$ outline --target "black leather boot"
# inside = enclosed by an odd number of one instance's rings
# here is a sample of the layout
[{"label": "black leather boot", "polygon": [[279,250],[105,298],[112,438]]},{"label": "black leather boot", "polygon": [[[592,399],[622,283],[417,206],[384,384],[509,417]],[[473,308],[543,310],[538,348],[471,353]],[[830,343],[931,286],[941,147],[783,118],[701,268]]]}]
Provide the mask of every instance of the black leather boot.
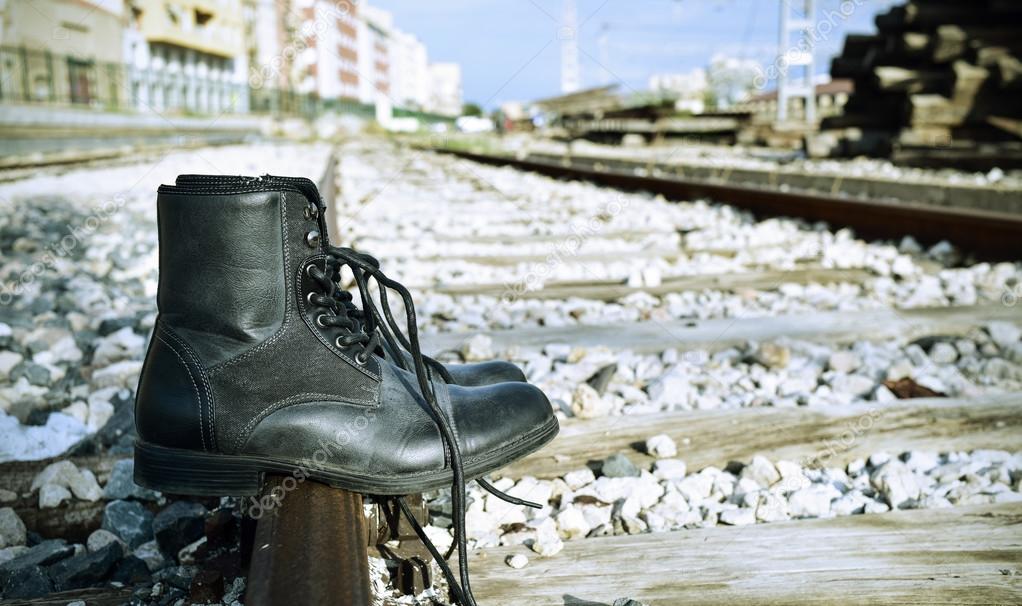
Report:
[{"label": "black leather boot", "polygon": [[[557,422],[543,393],[527,383],[508,383],[470,388],[428,379],[420,361],[417,372],[402,370],[374,356],[380,336],[359,331],[333,296],[336,286],[328,273],[338,259],[330,253],[320,207],[298,187],[256,180],[227,187],[161,187],[158,201],[160,240],[159,316],[141,375],[136,404],[139,441],[136,450],[136,476],[141,484],[170,493],[221,495],[256,495],[264,472],[286,472],[305,465],[313,478],[354,491],[385,495],[417,493],[451,483],[452,470],[439,427],[445,419],[455,437],[467,478],[484,475],[540,447],[557,433]],[[414,326],[414,309],[409,307],[410,326]]]},{"label": "black leather boot", "polygon": [[[482,386],[508,382],[527,382],[525,374],[517,365],[503,360],[493,360],[484,362],[461,364],[444,364],[445,371],[431,372],[431,376],[437,376],[449,383],[465,386]],[[187,174],[178,176],[176,184],[182,187],[192,187],[196,186],[208,188],[233,187],[241,183],[258,181],[276,182],[315,189],[315,185],[310,179],[267,175],[258,178],[240,176]],[[406,347],[401,347],[382,341],[378,354],[403,368],[409,369],[413,361]],[[364,324],[371,320],[364,311],[354,304],[350,293],[339,289],[337,294],[347,307],[349,317]],[[380,264],[371,256],[351,251],[374,265],[378,269]],[[340,273],[335,274],[335,279],[339,284]],[[318,190],[314,196],[319,197]]]}]

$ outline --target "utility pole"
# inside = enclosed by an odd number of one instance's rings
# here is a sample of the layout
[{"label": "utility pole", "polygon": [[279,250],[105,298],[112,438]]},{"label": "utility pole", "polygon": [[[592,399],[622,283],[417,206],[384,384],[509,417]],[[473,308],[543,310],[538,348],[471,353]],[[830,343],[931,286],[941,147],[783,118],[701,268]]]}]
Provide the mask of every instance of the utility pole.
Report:
[{"label": "utility pole", "polygon": [[561,40],[561,94],[576,92],[579,88],[579,54],[577,42],[577,20],[575,4],[574,0],[564,0],[563,7],[563,23],[559,33]]},{"label": "utility pole", "polygon": [[607,66],[609,65],[608,32],[610,27],[608,23],[603,23],[601,27],[600,34],[598,38],[598,51],[600,63],[600,84],[604,86],[609,85],[611,78],[611,73]]},{"label": "utility pole", "polygon": [[777,61],[778,75],[777,122],[786,122],[789,118],[788,109],[789,99],[804,98],[804,121],[808,124],[814,124],[816,115],[814,46],[815,0],[780,0],[780,29]]}]

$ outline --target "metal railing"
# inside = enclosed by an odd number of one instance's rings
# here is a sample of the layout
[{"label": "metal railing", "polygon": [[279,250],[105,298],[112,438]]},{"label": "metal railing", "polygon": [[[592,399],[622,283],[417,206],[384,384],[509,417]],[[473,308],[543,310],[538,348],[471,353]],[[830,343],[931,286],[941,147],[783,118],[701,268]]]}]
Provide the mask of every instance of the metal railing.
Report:
[{"label": "metal railing", "polygon": [[[23,47],[0,46],[0,103],[47,104],[57,106],[90,108],[103,111],[146,112],[166,112],[189,115],[245,114],[249,113],[314,117],[326,112],[344,113],[370,118],[375,115],[374,106],[351,99],[320,99],[318,95],[274,88],[257,88],[221,77],[206,77],[181,72],[141,69],[122,63],[104,62],[73,55],[65,55]],[[426,123],[452,122],[454,118],[396,107],[393,115],[415,117]]]}]

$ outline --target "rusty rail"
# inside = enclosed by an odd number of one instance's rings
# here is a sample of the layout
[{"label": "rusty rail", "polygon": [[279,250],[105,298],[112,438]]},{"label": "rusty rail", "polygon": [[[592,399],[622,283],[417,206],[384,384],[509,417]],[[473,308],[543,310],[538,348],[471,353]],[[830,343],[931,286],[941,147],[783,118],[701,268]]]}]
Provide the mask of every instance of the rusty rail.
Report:
[{"label": "rusty rail", "polygon": [[[368,606],[371,602],[367,547],[368,542],[362,496],[307,480],[297,485],[259,520],[256,530],[246,592],[246,603],[255,606],[282,606],[296,604],[315,606]],[[280,490],[287,477],[278,477],[268,483],[268,491]]]},{"label": "rusty rail", "polygon": [[776,189],[691,180],[673,176],[644,176],[607,167],[578,166],[567,157],[558,162],[446,149],[436,151],[487,164],[508,166],[551,176],[585,180],[623,190],[655,192],[671,199],[709,198],[751,211],[759,216],[791,216],[813,221],[824,221],[834,226],[854,228],[861,237],[873,239],[897,239],[909,234],[921,242],[929,244],[947,240],[982,259],[995,260],[1016,260],[1022,247],[1022,215],[995,211],[951,207],[901,201],[867,200],[810,192],[784,192]]}]

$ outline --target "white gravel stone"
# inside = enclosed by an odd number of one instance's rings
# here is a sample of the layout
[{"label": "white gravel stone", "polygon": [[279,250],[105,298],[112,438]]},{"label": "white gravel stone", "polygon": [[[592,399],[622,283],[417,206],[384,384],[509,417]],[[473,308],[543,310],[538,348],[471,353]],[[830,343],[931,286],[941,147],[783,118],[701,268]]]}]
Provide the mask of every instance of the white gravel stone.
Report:
[{"label": "white gravel stone", "polygon": [[72,477],[68,485],[68,487],[77,499],[95,502],[101,498],[103,493],[93,472],[87,469],[81,469],[77,475]]},{"label": "white gravel stone", "polygon": [[461,353],[465,360],[471,362],[494,359],[494,355],[492,345],[492,338],[486,335],[481,334],[477,334],[467,340],[462,347]]},{"label": "white gravel stone", "polygon": [[1017,344],[1022,337],[1022,329],[1011,323],[1000,321],[988,322],[985,327],[992,341],[1002,348],[1008,348]]},{"label": "white gravel stone", "polygon": [[590,532],[591,528],[583,513],[577,507],[569,506],[556,515],[556,520],[560,533],[562,537],[569,540],[577,538],[583,538]]},{"label": "white gravel stone", "polygon": [[514,554],[507,556],[505,562],[508,566],[515,569],[521,569],[527,566],[529,562],[528,558],[523,554]]},{"label": "white gravel stone", "polygon": [[743,479],[747,479],[752,481],[764,488],[768,488],[778,481],[782,477],[771,461],[760,455],[754,456],[751,462],[742,469],[740,476]]},{"label": "white gravel stone", "polygon": [[840,495],[832,486],[814,485],[798,490],[791,494],[788,500],[792,517],[827,517],[830,513],[830,504],[833,498]]},{"label": "white gravel stone", "polygon": [[592,484],[595,480],[595,475],[593,471],[587,467],[564,474],[564,480],[572,490],[577,490],[585,486]]},{"label": "white gravel stone", "polygon": [[921,487],[916,476],[908,466],[898,460],[890,460],[871,474],[870,480],[873,485],[891,507],[896,508],[919,498],[921,494]]},{"label": "white gravel stone", "polygon": [[556,523],[550,518],[544,518],[536,524],[531,524],[536,530],[536,538],[530,547],[534,552],[544,557],[550,557],[560,552],[564,546],[563,542],[559,535]]},{"label": "white gravel stone", "polygon": [[660,434],[646,439],[645,448],[647,453],[659,459],[670,458],[677,455],[677,448],[675,443],[667,434]]},{"label": "white gravel stone", "polygon": [[127,545],[122,539],[110,531],[103,529],[97,529],[90,534],[86,542],[86,546],[89,552],[95,552],[113,543],[118,543],[127,551]]},{"label": "white gravel stone", "polygon": [[42,486],[48,484],[70,488],[72,483],[78,481],[80,474],[79,469],[69,460],[61,460],[48,465],[36,475],[31,485],[31,490],[37,490]]},{"label": "white gravel stone", "polygon": [[92,374],[91,383],[95,388],[111,387],[112,386],[130,388],[134,388],[141,369],[142,364],[141,360],[124,360],[99,369]]},{"label": "white gravel stone", "polygon": [[587,419],[603,417],[609,415],[613,408],[611,403],[600,396],[598,392],[587,384],[582,383],[577,385],[572,395],[571,406],[572,413],[577,417]]},{"label": "white gravel stone", "polygon": [[740,526],[754,524],[756,521],[756,509],[744,508],[732,509],[723,511],[720,515],[720,522],[724,524],[735,526]]},{"label": "white gravel stone", "polygon": [[94,398],[90,398],[88,405],[88,412],[87,425],[90,430],[95,431],[103,427],[112,416],[115,410],[113,404],[106,400]]},{"label": "white gravel stone", "polygon": [[929,353],[929,357],[934,363],[941,364],[952,364],[958,359],[959,353],[955,346],[946,342],[939,342],[934,344]]},{"label": "white gravel stone", "polygon": [[679,480],[685,477],[687,471],[687,467],[684,461],[679,459],[659,459],[654,464],[654,476],[663,480]]},{"label": "white gravel stone", "polygon": [[72,495],[70,491],[64,486],[53,484],[44,484],[39,489],[39,509],[56,508],[66,500],[70,499]]},{"label": "white gravel stone", "polygon": [[0,548],[4,548],[14,546],[25,545],[27,534],[25,525],[15,511],[9,507],[0,508]]},{"label": "white gravel stone", "polygon": [[142,544],[134,550],[132,554],[145,562],[148,568],[152,573],[166,566],[167,562],[156,541],[154,540]]},{"label": "white gravel stone", "polygon": [[23,356],[18,353],[10,351],[0,351],[0,380],[6,380],[9,376],[11,370],[23,361]]},{"label": "white gravel stone", "polygon": [[828,367],[832,370],[843,373],[850,373],[861,367],[861,359],[855,353],[848,351],[839,351],[832,354],[828,360]]}]

